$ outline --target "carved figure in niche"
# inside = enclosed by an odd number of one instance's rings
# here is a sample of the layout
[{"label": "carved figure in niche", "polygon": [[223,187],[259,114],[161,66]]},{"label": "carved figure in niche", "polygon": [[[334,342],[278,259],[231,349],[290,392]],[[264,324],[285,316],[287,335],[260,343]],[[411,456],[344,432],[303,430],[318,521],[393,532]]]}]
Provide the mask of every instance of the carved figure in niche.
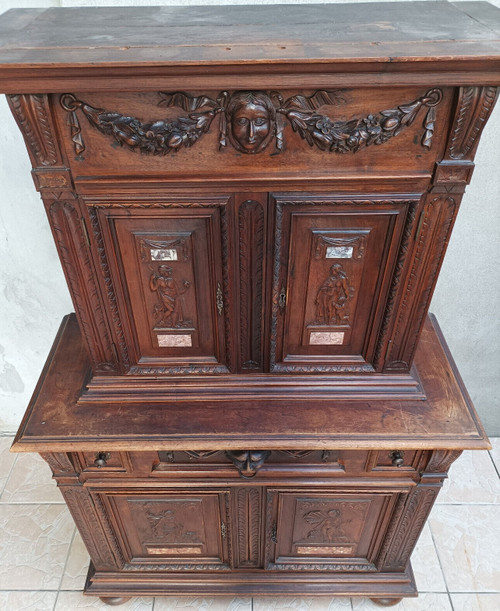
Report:
[{"label": "carved figure in niche", "polygon": [[157,326],[162,327],[175,328],[191,326],[193,321],[184,319],[184,312],[182,295],[188,290],[191,284],[188,280],[184,280],[180,288],[173,277],[173,272],[172,268],[166,265],[160,265],[157,272],[153,272],[150,278],[150,289],[157,293],[160,303],[156,304],[153,309],[153,314],[155,319],[159,319]]},{"label": "carved figure in niche", "polygon": [[324,542],[346,542],[348,538],[342,528],[342,512],[337,509],[331,509],[325,512],[317,510],[306,513],[303,517],[307,523],[314,525],[314,528],[306,534],[308,539],[315,539]]},{"label": "carved figure in niche", "polygon": [[318,291],[315,302],[316,310],[316,317],[315,321],[317,324],[332,325],[340,325],[346,323],[349,318],[349,314],[348,305],[353,289],[349,286],[347,276],[341,265],[338,263],[331,265],[330,274],[321,286]]},{"label": "carved figure in niche", "polygon": [[258,153],[267,147],[275,132],[276,110],[270,97],[262,92],[241,91],[231,96],[225,110],[229,139],[234,148],[243,152],[251,154]]}]

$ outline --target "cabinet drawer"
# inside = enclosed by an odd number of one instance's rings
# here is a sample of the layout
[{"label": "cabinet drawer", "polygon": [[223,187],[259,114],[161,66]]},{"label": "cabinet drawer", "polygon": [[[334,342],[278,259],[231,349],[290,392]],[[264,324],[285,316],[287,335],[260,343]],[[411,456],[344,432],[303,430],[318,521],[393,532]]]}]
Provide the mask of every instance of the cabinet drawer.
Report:
[{"label": "cabinet drawer", "polygon": [[368,492],[330,491],[315,492],[311,491],[268,491],[267,559],[267,569],[290,570],[346,570],[375,571],[377,557],[394,508],[399,496],[399,492],[375,491]]},{"label": "cabinet drawer", "polygon": [[[99,178],[104,172],[112,176],[140,180],[151,177],[180,182],[196,177],[198,182],[224,178],[245,178],[249,180],[283,177],[299,172],[303,177],[332,176],[332,166],[336,175],[380,176],[403,166],[405,174],[430,173],[440,151],[438,146],[447,130],[453,90],[446,87],[434,88],[424,85],[416,87],[405,87],[322,90],[314,89],[289,89],[271,93],[262,91],[214,90],[179,93],[167,92],[109,93],[87,92],[52,97],[61,137],[73,176],[88,182],[89,177]],[[73,129],[79,128],[78,142],[74,141],[68,122],[70,113]]]}]

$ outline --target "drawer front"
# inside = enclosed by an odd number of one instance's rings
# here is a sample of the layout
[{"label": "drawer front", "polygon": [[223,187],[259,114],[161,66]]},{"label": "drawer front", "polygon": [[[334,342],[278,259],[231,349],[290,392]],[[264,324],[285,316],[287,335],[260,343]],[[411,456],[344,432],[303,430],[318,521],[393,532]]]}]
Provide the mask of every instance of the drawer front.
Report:
[{"label": "drawer front", "polygon": [[227,517],[227,509],[229,502],[228,492],[220,491],[183,491],[169,490],[168,494],[159,491],[137,492],[130,490],[116,490],[98,494],[107,511],[126,565],[139,570],[151,568],[159,570],[214,570],[230,568],[227,543],[230,527]]},{"label": "drawer front", "polygon": [[121,327],[128,337],[127,344],[133,373],[219,373],[228,371],[225,350],[226,323],[225,298],[227,283],[224,273],[227,265],[222,253],[226,249],[227,230],[225,226],[227,198],[215,198],[166,201],[142,206],[115,202],[96,202],[91,211],[100,219],[98,227],[104,241],[110,277],[106,286],[113,285],[117,294],[121,317]]},{"label": "drawer front", "polygon": [[291,89],[277,92],[253,91],[202,91],[181,93],[161,92],[122,93],[73,93],[52,98],[61,136],[73,175],[87,181],[107,175],[141,179],[148,176],[170,180],[229,178],[242,177],[258,180],[300,173],[304,177],[331,176],[333,167],[336,176],[387,174],[391,170],[405,174],[430,172],[442,149],[444,137],[447,132],[453,88],[424,86],[345,90]]},{"label": "drawer front", "polygon": [[396,260],[401,266],[406,244],[401,244],[403,234],[408,235],[413,221],[418,200],[386,199],[361,197],[339,198],[317,195],[295,197],[287,194],[273,195],[276,207],[276,244],[272,312],[271,366],[273,371],[299,372],[372,371],[378,332],[382,323],[389,291],[395,289],[393,278]]},{"label": "drawer front", "polygon": [[379,491],[362,492],[324,491],[319,492],[270,491],[268,495],[267,552],[267,568],[281,570],[347,570],[370,571],[376,570],[375,562],[399,494],[395,492]]}]

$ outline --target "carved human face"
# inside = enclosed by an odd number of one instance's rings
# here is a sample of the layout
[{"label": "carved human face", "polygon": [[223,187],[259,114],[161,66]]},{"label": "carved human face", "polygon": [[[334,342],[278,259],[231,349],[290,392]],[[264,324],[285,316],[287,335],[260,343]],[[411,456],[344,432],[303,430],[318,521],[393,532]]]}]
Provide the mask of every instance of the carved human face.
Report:
[{"label": "carved human face", "polygon": [[259,152],[265,148],[272,137],[271,120],[268,109],[259,103],[249,102],[236,108],[232,114],[231,119],[231,131],[234,141],[235,147],[246,153],[255,153]]}]

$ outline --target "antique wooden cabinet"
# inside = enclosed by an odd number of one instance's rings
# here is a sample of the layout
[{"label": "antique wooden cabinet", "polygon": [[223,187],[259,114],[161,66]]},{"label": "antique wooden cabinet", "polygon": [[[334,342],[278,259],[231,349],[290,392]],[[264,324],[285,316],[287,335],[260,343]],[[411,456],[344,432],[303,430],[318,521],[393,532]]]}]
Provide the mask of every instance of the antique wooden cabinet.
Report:
[{"label": "antique wooden cabinet", "polygon": [[49,463],[92,557],[86,590],[109,600],[140,593],[329,594],[365,595],[387,604],[416,593],[409,558],[448,467],[464,448],[487,449],[488,442],[435,324],[426,320],[429,303],[464,189],[471,179],[479,137],[496,100],[500,77],[499,11],[484,3],[415,2],[362,5],[264,7],[13,10],[0,19],[0,83],[25,140],[77,314],[65,320],[14,445],[14,451],[38,451]]}]

